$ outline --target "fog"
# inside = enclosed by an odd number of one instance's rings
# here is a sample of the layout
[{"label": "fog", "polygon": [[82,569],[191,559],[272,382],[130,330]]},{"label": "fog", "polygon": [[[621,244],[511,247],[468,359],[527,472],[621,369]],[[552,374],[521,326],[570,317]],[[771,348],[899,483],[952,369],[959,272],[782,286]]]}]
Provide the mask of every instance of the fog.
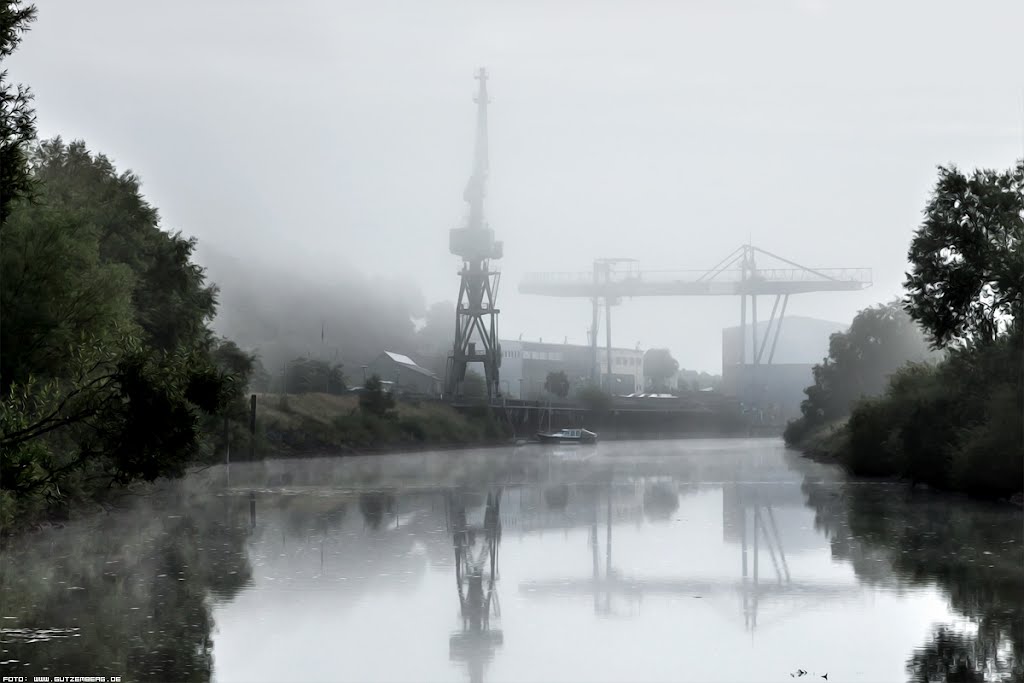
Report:
[{"label": "fog", "polygon": [[[219,329],[233,335],[258,325],[242,313],[255,307],[264,327],[286,313],[302,318],[316,340],[324,317],[366,330],[373,344],[400,342],[431,303],[457,298],[459,261],[448,252],[448,230],[461,224],[473,145],[475,68],[486,65],[491,75],[489,221],[505,244],[499,300],[501,337],[585,342],[590,313],[587,302],[520,295],[515,286],[528,271],[586,271],[598,257],[632,257],[649,270],[708,268],[745,240],[810,267],[871,267],[875,286],[862,292],[802,295],[791,300],[788,313],[848,322],[858,309],[896,296],[904,275],[906,250],[939,165],[1008,167],[1024,148],[1024,89],[1019,48],[1024,6],[1019,0],[962,1],[840,2],[825,0],[642,2],[266,2],[221,0],[217,3],[42,0],[38,21],[9,64],[11,76],[35,91],[40,137],[79,138],[141,176],[148,199],[160,209],[165,227],[199,237],[200,257],[223,290]],[[613,343],[670,348],[682,367],[718,373],[721,367],[721,329],[737,323],[740,303],[730,297],[629,300],[614,311]],[[299,297],[268,295],[268,282],[292,281]],[[383,314],[352,319],[353,301]]]}]

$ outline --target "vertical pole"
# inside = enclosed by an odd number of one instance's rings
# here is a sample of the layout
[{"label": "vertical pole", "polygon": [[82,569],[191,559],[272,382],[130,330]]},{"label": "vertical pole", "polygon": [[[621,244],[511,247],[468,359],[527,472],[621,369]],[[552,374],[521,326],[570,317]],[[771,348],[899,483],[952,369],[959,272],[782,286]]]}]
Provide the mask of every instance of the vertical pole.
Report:
[{"label": "vertical pole", "polygon": [[598,265],[595,261],[594,266],[594,295],[592,301],[592,309],[591,344],[591,380],[596,386],[600,386],[600,375],[597,350],[598,346],[597,338],[599,326],[599,299],[597,290],[598,282]]},{"label": "vertical pole", "polygon": [[742,367],[746,362],[745,344],[746,336],[746,296],[741,277],[741,314],[739,340],[739,363]]},{"label": "vertical pole", "polygon": [[756,295],[752,293],[751,296],[751,336],[752,364],[756,365],[758,361],[756,352],[757,348],[757,323],[758,319],[757,312],[757,299]]},{"label": "vertical pole", "polygon": [[758,582],[759,554],[758,534],[759,530],[759,517],[756,513],[757,508],[754,506],[753,533],[753,556],[752,560],[753,582],[753,596],[751,627],[756,628],[759,586]]},{"label": "vertical pole", "polygon": [[250,461],[255,461],[256,422],[256,410],[257,398],[256,394],[252,394],[250,400]]},{"label": "vertical pole", "polygon": [[746,521],[746,512],[738,496],[737,503],[739,505],[741,516],[740,534],[741,536],[741,561],[744,611],[745,623],[749,627],[748,579],[748,563],[747,544]]},{"label": "vertical pole", "polygon": [[250,518],[250,523],[252,528],[255,528],[256,524],[256,501],[255,492],[251,491],[249,496]]},{"label": "vertical pole", "polygon": [[226,479],[226,487],[230,489],[230,440],[229,421],[229,417],[225,414],[224,421],[225,451]]},{"label": "vertical pole", "polygon": [[613,385],[612,380],[612,355],[611,332],[611,298],[606,296],[605,300],[606,308],[606,358],[608,389],[609,394],[611,394]]}]

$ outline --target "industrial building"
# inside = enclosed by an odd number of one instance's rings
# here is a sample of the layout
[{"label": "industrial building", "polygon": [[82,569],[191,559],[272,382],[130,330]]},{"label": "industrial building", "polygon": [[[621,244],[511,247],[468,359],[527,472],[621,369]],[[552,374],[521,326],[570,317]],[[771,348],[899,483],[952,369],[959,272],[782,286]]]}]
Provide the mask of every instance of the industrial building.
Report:
[{"label": "industrial building", "polygon": [[[591,346],[560,343],[549,343],[518,340],[504,340],[500,342],[501,354],[501,392],[507,396],[529,400],[545,399],[549,396],[544,387],[548,373],[565,371],[570,383],[570,390],[574,391],[590,382],[593,350]],[[602,387],[609,387],[614,395],[627,395],[642,389],[644,385],[643,366],[643,352],[638,349],[611,348],[611,381],[609,382],[607,352],[605,348],[597,348]]]},{"label": "industrial building", "polygon": [[435,396],[439,395],[441,382],[439,378],[428,370],[420,366],[407,356],[393,352],[385,351],[365,368],[366,377],[376,375],[386,382],[390,382],[393,390],[399,393],[408,393]]},{"label": "industrial building", "polygon": [[[745,404],[756,407],[766,413],[766,420],[783,421],[800,416],[800,404],[805,397],[804,389],[814,382],[812,368],[827,356],[831,334],[844,330],[846,326],[839,323],[790,315],[779,331],[778,350],[771,363],[756,362],[750,350],[753,346],[752,341],[740,339],[741,327],[724,328],[722,335],[722,393],[739,398]],[[753,330],[748,326],[747,333],[762,339],[770,330],[767,322],[761,322]]]}]

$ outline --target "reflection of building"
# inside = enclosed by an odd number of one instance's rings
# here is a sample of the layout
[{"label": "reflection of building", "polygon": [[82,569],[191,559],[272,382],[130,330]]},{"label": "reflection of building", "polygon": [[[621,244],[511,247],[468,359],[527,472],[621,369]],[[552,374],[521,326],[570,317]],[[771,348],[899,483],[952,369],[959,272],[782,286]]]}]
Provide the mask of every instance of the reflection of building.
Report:
[{"label": "reflection of building", "polygon": [[[527,399],[536,399],[545,396],[544,383],[549,372],[565,372],[573,389],[590,381],[592,350],[590,346],[566,344],[506,340],[501,342],[502,356],[502,389],[510,396]],[[636,349],[612,348],[612,392],[619,395],[627,395],[643,388],[643,352]],[[598,358],[602,384],[608,385],[607,352],[605,348],[598,348]]]},{"label": "reflection of building", "polygon": [[376,375],[386,382],[391,382],[396,391],[436,396],[440,389],[440,380],[430,371],[418,365],[409,357],[401,354],[385,351],[366,367],[366,376]]}]

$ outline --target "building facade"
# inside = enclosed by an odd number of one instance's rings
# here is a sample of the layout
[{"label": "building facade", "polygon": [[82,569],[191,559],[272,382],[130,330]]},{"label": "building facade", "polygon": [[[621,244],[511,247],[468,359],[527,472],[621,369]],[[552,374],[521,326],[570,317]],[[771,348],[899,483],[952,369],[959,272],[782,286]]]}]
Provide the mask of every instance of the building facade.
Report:
[{"label": "building facade", "polygon": [[[766,420],[782,422],[800,416],[800,404],[805,397],[804,389],[814,382],[812,368],[828,354],[830,335],[846,328],[842,324],[818,319],[790,316],[784,320],[776,341],[764,321],[758,323],[756,334],[747,326],[744,340],[740,338],[740,327],[724,328],[722,335],[722,392],[766,413]],[[756,364],[753,349],[755,339],[759,347],[766,346]],[[772,346],[775,346],[775,355],[769,360]]]},{"label": "building facade", "polygon": [[366,367],[366,378],[376,374],[385,382],[390,382],[394,391],[401,393],[409,393],[436,396],[440,394],[441,380],[430,371],[418,365],[409,357],[401,354],[385,351]]},{"label": "building facade", "polygon": [[[525,400],[541,400],[550,397],[544,387],[548,374],[552,372],[566,372],[572,392],[590,383],[591,377],[592,350],[590,346],[513,340],[502,340],[501,344],[502,360],[500,375],[500,389],[504,395]],[[613,348],[611,352],[612,372],[609,380],[606,348],[598,348],[598,358],[602,386],[609,387],[614,395],[628,395],[643,388],[643,352],[638,349]]]}]

